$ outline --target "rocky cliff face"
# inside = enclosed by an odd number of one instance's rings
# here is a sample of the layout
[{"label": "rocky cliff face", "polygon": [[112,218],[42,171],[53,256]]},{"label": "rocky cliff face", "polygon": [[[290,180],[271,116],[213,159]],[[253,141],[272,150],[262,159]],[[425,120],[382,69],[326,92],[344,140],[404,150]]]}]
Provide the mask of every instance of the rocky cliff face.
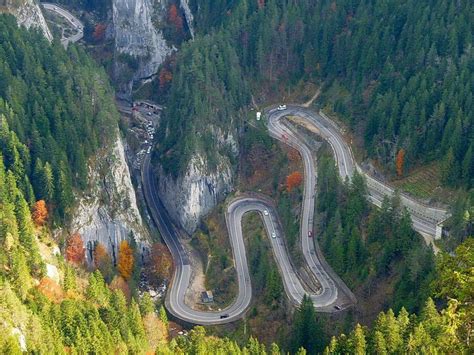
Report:
[{"label": "rocky cliff face", "polygon": [[217,167],[210,168],[208,160],[204,154],[197,152],[191,158],[185,173],[176,179],[164,173],[162,168],[158,167],[159,185],[159,194],[166,208],[172,219],[182,227],[187,233],[192,234],[196,229],[202,217],[209,213],[213,209],[218,205],[233,188],[233,168],[229,158],[221,155],[217,153],[221,148],[225,146],[230,148],[230,154],[237,156],[238,152],[238,145],[232,134],[228,134],[225,139],[223,132],[218,129],[212,130],[217,142],[216,153]]},{"label": "rocky cliff face", "polygon": [[115,79],[120,82],[120,90],[125,98],[129,98],[133,83],[145,79],[149,78],[156,74],[159,66],[172,50],[167,44],[162,34],[156,27],[157,24],[166,12],[166,0],[113,0],[113,21],[116,57],[115,66]]},{"label": "rocky cliff face", "polygon": [[[134,83],[148,80],[154,76],[165,59],[174,49],[166,41],[159,27],[165,20],[170,2],[169,0],[113,0],[113,28],[112,35],[115,40],[115,50],[116,54],[114,80],[119,83],[119,97],[130,100],[130,95]],[[194,38],[193,22],[194,18],[188,0],[181,0],[179,4],[186,20],[191,37]]]},{"label": "rocky cliff face", "polygon": [[7,12],[13,14],[17,19],[19,25],[22,25],[28,28],[32,27],[37,27],[41,29],[48,40],[51,41],[53,37],[48,27],[42,12],[36,0],[0,0],[0,12]]},{"label": "rocky cliff face", "polygon": [[[118,255],[118,246],[122,240],[129,240],[132,235],[141,251],[148,246],[148,235],[139,212],[134,189],[131,180],[129,168],[126,161],[123,143],[118,135],[114,146],[106,149],[95,157],[96,162],[90,166],[89,180],[90,188],[90,193],[82,198],[74,215],[71,225],[71,231],[80,233],[86,247],[91,247],[96,240],[105,246],[113,258]],[[88,262],[92,256],[87,252]]]},{"label": "rocky cliff face", "polygon": [[194,38],[194,31],[193,24],[194,18],[191,10],[189,6],[189,0],[181,0],[180,2],[180,6],[183,11],[189,30],[191,38],[195,39]]}]

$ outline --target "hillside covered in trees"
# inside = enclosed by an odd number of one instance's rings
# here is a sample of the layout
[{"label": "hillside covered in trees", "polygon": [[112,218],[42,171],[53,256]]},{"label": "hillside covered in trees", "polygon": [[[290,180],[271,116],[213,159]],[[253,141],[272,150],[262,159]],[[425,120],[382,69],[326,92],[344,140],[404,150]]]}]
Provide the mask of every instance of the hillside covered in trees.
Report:
[{"label": "hillside covered in trees", "polygon": [[[474,176],[473,133],[474,104],[473,97],[474,54],[472,50],[474,27],[473,2],[466,0],[453,1],[443,0],[386,0],[371,2],[356,0],[289,1],[275,0],[257,1],[211,0],[194,0],[190,2],[195,15],[195,22],[201,35],[217,37],[221,54],[233,50],[239,58],[227,67],[244,73],[248,86],[255,89],[254,94],[260,94],[264,87],[280,96],[302,79],[318,82],[323,88],[323,103],[327,104],[343,118],[350,127],[364,138],[366,153],[394,173],[396,172],[396,157],[401,150],[404,155],[404,172],[418,165],[441,160],[442,180],[445,185],[471,187]],[[165,124],[184,125],[176,121],[186,121],[187,126],[202,119],[202,100],[197,96],[202,91],[198,90],[186,99],[186,112],[196,115],[181,114],[177,116],[173,104],[176,97],[171,93],[165,101],[170,107],[165,113]],[[206,57],[202,65],[196,62],[201,56],[178,55],[172,75],[186,72],[205,79],[210,68],[221,68],[222,55]],[[165,146],[173,152],[184,142],[192,141],[196,133],[191,130],[181,130],[183,138]],[[171,92],[188,92],[189,81],[173,80]],[[216,85],[219,95],[230,98],[235,97],[233,85],[226,86]],[[202,40],[198,38],[187,45],[186,52],[197,53],[203,49]],[[219,115],[220,102],[207,98],[207,110],[215,116]],[[332,89],[338,93],[329,97],[324,96],[325,91]],[[189,158],[185,154],[179,157],[180,165]],[[249,102],[233,99],[237,106]]]},{"label": "hillside covered in trees", "polygon": [[362,354],[413,353],[424,354],[445,353],[468,354],[474,351],[472,340],[472,329],[474,322],[473,291],[474,273],[474,239],[470,238],[456,249],[454,255],[443,254],[437,262],[438,278],[433,284],[434,294],[438,299],[446,304],[445,308],[440,312],[431,298],[427,300],[419,315],[409,314],[403,307],[397,315],[391,310],[380,313],[373,327],[368,328],[357,325],[353,331],[347,336],[343,334],[332,339],[324,352],[330,354],[338,354],[345,353]]},{"label": "hillside covered in trees", "polygon": [[[391,200],[385,198],[380,209],[369,204],[367,197],[367,189],[363,177],[356,173],[351,182],[341,183],[334,160],[325,153],[319,158],[318,191],[318,200],[317,204],[318,218],[317,232],[320,245],[327,261],[357,295],[359,299],[369,299],[380,292],[383,293],[382,308],[391,307],[397,311],[404,307],[410,312],[418,312],[429,295],[431,282],[436,278],[433,250],[427,246],[421,236],[413,230],[411,220],[407,210],[402,206],[399,197],[395,195]],[[373,304],[367,307],[372,310],[378,305]]]},{"label": "hillside covered in trees", "polygon": [[113,99],[112,91],[105,74],[81,48],[72,46],[66,53],[58,41],[50,45],[40,32],[27,32],[17,27],[13,16],[2,15],[0,19],[0,150],[6,170],[12,174],[25,199],[31,204],[38,200],[44,200],[51,209],[54,217],[64,219],[73,205],[73,191],[79,192],[87,186],[87,163],[92,154],[115,138],[118,116]]},{"label": "hillside covered in trees", "polygon": [[[325,339],[322,319],[307,298],[291,317],[290,336],[279,345],[264,345],[248,334],[238,342],[225,337],[207,336],[203,327],[196,327],[186,335],[172,337],[164,306],[134,288],[139,272],[135,247],[124,241],[119,247],[118,265],[113,265],[103,246],[95,245],[95,265],[84,267],[84,246],[79,235],[71,235],[61,257],[53,237],[53,227],[61,227],[75,202],[73,198],[87,187],[87,160],[111,141],[116,129],[117,115],[108,79],[83,50],[73,44],[66,52],[57,41],[50,45],[39,32],[18,29],[14,18],[0,15],[0,333],[0,353],[84,353],[231,354],[332,353],[472,353],[474,252],[469,201],[460,203],[453,228],[459,228],[463,243],[451,253],[434,257],[411,227],[408,217],[395,198],[376,210],[366,203],[364,181],[357,175],[351,183],[338,181],[332,159],[321,157],[318,199],[318,236],[328,261],[349,285],[371,293],[376,283],[390,275],[394,291],[383,306],[389,309],[379,315],[372,328],[358,325],[347,335],[338,335],[329,342]],[[251,93],[259,85],[264,92],[280,94],[302,79],[317,81],[326,88],[343,87],[336,99],[322,98],[356,130],[363,132],[367,153],[395,169],[397,152],[405,151],[404,167],[441,159],[445,184],[473,187],[472,113],[473,61],[472,53],[473,13],[470,1],[416,0],[366,2],[358,0],[328,1],[271,1],[190,0],[200,34],[163,67],[159,91],[166,105],[162,129],[158,135],[164,170],[175,175],[183,170],[193,150],[203,150],[213,168],[216,154],[234,159],[231,144],[216,145],[210,128],[226,131],[239,129],[239,110],[251,102]],[[273,264],[267,263],[270,251],[257,237],[252,242],[251,267],[259,282],[259,294],[271,306],[283,303],[283,290]],[[172,261],[160,259],[163,249],[155,245],[150,256],[155,267],[148,272],[159,281],[169,278]],[[287,191],[300,189],[302,175],[288,175]],[[94,9],[93,1],[74,1],[74,5]],[[110,1],[100,1],[99,12],[105,12]]]},{"label": "hillside covered in trees", "polygon": [[[120,245],[117,269],[112,265],[103,246],[95,247],[95,264],[91,266],[95,272],[87,273],[84,265],[85,249],[80,236],[74,233],[68,240],[63,259],[52,236],[50,211],[56,212],[58,217],[55,226],[63,225],[63,218],[74,201],[73,191],[80,192],[86,184],[86,160],[98,149],[108,142],[116,128],[116,111],[107,78],[84,51],[72,46],[66,52],[59,43],[49,44],[40,33],[18,28],[14,17],[1,15],[0,21],[0,263],[0,354],[34,353],[53,354],[96,354],[157,352],[161,354],[226,352],[263,351],[264,347],[252,338],[245,350],[231,340],[206,337],[204,329],[196,328],[187,336],[169,342],[167,317],[163,307],[157,307],[147,293],[139,298],[136,289],[130,290],[126,281],[137,275],[136,250],[125,241]],[[152,272],[163,275],[163,269]]]}]

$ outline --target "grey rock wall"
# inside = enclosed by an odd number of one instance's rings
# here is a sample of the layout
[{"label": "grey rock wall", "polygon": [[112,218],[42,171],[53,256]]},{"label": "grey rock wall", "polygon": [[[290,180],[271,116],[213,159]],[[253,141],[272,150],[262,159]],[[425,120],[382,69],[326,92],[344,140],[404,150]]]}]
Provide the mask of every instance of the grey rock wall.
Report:
[{"label": "grey rock wall", "polygon": [[225,135],[220,129],[211,129],[216,142],[216,150],[212,153],[216,155],[217,162],[217,167],[210,169],[206,155],[198,151],[193,155],[184,174],[180,175],[177,179],[165,174],[162,169],[158,167],[158,177],[159,195],[172,219],[188,233],[191,234],[196,230],[202,218],[210,212],[233,190],[233,183],[234,169],[228,156],[223,156],[218,153],[219,149],[225,146],[230,147],[230,152],[236,157],[238,153],[238,145],[232,134]]},{"label": "grey rock wall", "polygon": [[184,13],[185,17],[189,30],[192,39],[193,38],[194,40],[194,30],[193,25],[194,17],[191,10],[189,6],[189,0],[181,0],[180,2],[180,6]]},{"label": "grey rock wall", "polygon": [[[121,82],[120,90],[123,97],[129,99],[133,83],[149,78],[156,74],[160,65],[171,52],[172,48],[169,47],[160,31],[156,28],[156,24],[161,20],[166,11],[166,0],[113,0],[113,34],[115,41],[115,50],[116,54],[115,67],[115,79]],[[126,59],[134,61],[134,68],[133,73],[127,73]],[[125,59],[124,55],[129,57]]]},{"label": "grey rock wall", "polygon": [[[79,232],[86,248],[92,246],[96,241],[105,246],[111,256],[118,256],[118,248],[121,241],[130,239],[132,235],[141,250],[148,248],[149,238],[138,209],[134,188],[131,181],[129,168],[126,161],[123,143],[118,134],[115,144],[99,154],[95,159],[97,163],[90,167],[89,181],[90,187],[90,192],[80,200],[73,217],[70,229],[71,233]],[[90,253],[86,252],[87,261],[91,262]]]}]

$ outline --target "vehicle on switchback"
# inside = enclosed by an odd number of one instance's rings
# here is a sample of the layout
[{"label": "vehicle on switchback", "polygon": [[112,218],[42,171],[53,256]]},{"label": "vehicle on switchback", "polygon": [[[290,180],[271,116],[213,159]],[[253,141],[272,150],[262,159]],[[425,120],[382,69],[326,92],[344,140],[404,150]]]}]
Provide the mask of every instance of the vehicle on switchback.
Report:
[{"label": "vehicle on switchback", "polygon": [[229,314],[222,314],[224,315],[220,315],[220,319],[224,319],[229,317]]},{"label": "vehicle on switchback", "polygon": [[263,213],[265,216],[268,216],[269,214],[268,210],[264,210]]},{"label": "vehicle on switchback", "polygon": [[278,111],[283,111],[287,109],[287,106],[283,104],[280,104],[278,107]]}]

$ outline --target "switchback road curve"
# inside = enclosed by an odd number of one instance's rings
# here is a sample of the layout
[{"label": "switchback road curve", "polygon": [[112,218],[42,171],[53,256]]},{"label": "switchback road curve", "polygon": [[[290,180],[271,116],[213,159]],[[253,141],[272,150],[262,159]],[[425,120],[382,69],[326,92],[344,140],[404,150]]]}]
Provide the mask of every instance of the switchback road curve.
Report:
[{"label": "switchback road curve", "polygon": [[59,15],[66,19],[77,32],[77,33],[69,37],[61,39],[61,43],[62,43],[64,47],[67,47],[69,43],[73,43],[77,42],[84,37],[84,25],[73,15],[68,11],[61,7],[56,4],[50,3],[43,3],[41,4],[46,10],[54,12]]},{"label": "switchback road curve", "polygon": [[[175,265],[175,273],[166,296],[165,304],[170,313],[176,317],[190,323],[207,325],[228,323],[241,318],[250,305],[252,296],[252,289],[241,224],[244,213],[258,211],[262,217],[267,233],[270,239],[274,255],[281,273],[285,289],[290,301],[296,305],[300,303],[304,294],[308,294],[301,283],[299,278],[291,263],[278,226],[277,214],[272,205],[262,199],[251,197],[243,197],[233,200],[227,207],[226,218],[233,254],[238,283],[238,294],[233,303],[226,309],[216,312],[199,311],[191,308],[185,302],[185,293],[189,285],[192,273],[191,266],[188,255],[180,242],[179,237],[164,208],[157,194],[157,187],[150,163],[150,155],[147,155],[144,161],[142,172],[143,189],[151,215],[172,254]],[[320,295],[309,294],[315,305],[325,310],[335,310],[330,306],[337,300],[337,290],[333,282],[320,265],[316,264],[313,269],[316,277],[320,280],[323,287]],[[314,249],[310,249],[310,253],[315,254]],[[275,238],[270,237],[274,234]]]},{"label": "switchback road curve", "polygon": [[[234,260],[238,283],[238,294],[233,303],[225,309],[217,312],[206,312],[193,309],[185,304],[185,294],[190,282],[192,271],[188,255],[180,242],[179,237],[157,194],[156,182],[150,162],[150,155],[146,155],[142,169],[142,178],[144,194],[153,219],[172,254],[175,265],[175,273],[165,300],[166,307],[174,316],[190,323],[199,324],[221,324],[231,322],[242,317],[251,303],[252,290],[241,223],[244,214],[251,211],[260,212],[278,266],[281,273],[286,294],[293,304],[299,305],[305,293],[309,296],[316,308],[322,311],[336,311],[334,307],[338,301],[338,295],[345,293],[348,299],[355,301],[354,297],[340,279],[329,276],[334,273],[320,257],[309,234],[313,221],[316,179],[314,158],[309,148],[295,136],[287,132],[288,139],[284,141],[299,151],[304,160],[305,171],[304,194],[302,210],[301,236],[302,250],[309,269],[321,286],[321,291],[317,294],[308,292],[303,285],[289,258],[281,232],[277,226],[280,225],[277,214],[273,207],[263,199],[252,197],[241,197],[234,200],[227,206],[226,219]],[[280,120],[286,113],[274,110],[269,112],[269,132],[273,137],[282,140],[282,133],[285,129]]]},{"label": "switchback road curve", "polygon": [[[267,114],[269,118],[269,130],[271,135],[278,139],[282,140],[281,135],[284,134],[289,137],[289,144],[292,145],[294,140],[298,141],[297,135],[287,128],[278,124],[281,117],[286,116],[296,116],[303,119],[306,123],[311,125],[318,131],[319,135],[329,143],[333,151],[338,166],[339,174],[343,180],[347,177],[350,178],[356,170],[364,176],[366,180],[369,194],[368,198],[374,204],[380,207],[385,196],[391,197],[394,193],[394,189],[386,184],[365,173],[355,161],[350,147],[344,139],[337,125],[322,112],[318,113],[306,108],[296,105],[288,105],[286,110],[280,111],[273,109],[268,110]],[[443,209],[428,206],[402,193],[400,196],[402,204],[406,207],[411,216],[414,229],[421,233],[435,238],[436,232],[436,226],[449,217],[449,213]]]},{"label": "switchback road curve", "polygon": [[[150,162],[150,155],[146,155],[142,168],[142,178],[144,194],[153,219],[172,254],[175,265],[175,273],[165,300],[166,308],[176,317],[190,323],[207,325],[228,323],[237,320],[243,316],[251,303],[252,290],[242,230],[242,218],[245,213],[255,211],[260,212],[279,269],[281,273],[286,294],[293,304],[299,304],[305,294],[309,295],[316,308],[322,311],[335,311],[335,307],[340,308],[339,297],[345,295],[346,306],[356,299],[344,283],[337,277],[315,247],[314,240],[308,236],[313,224],[316,181],[315,155],[299,135],[282,123],[284,116],[297,116],[315,127],[320,136],[328,142],[333,150],[341,178],[350,178],[356,169],[362,172],[355,162],[350,149],[337,128],[328,118],[300,106],[292,105],[281,111],[274,108],[265,111],[268,121],[268,129],[271,136],[298,150],[304,162],[304,189],[300,230],[302,251],[308,267],[321,286],[321,293],[313,294],[305,290],[290,260],[279,227],[278,215],[272,206],[264,199],[247,196],[240,197],[229,203],[226,214],[226,220],[233,253],[238,282],[238,294],[233,303],[224,310],[213,312],[195,310],[185,304],[185,293],[189,285],[192,273],[188,255],[180,242],[178,234],[157,194],[156,182]],[[446,211],[427,207],[403,195],[402,201],[409,209],[416,229],[425,233],[434,233],[438,219],[444,218]],[[367,175],[369,199],[379,206],[384,196],[392,194],[394,190]]]}]

